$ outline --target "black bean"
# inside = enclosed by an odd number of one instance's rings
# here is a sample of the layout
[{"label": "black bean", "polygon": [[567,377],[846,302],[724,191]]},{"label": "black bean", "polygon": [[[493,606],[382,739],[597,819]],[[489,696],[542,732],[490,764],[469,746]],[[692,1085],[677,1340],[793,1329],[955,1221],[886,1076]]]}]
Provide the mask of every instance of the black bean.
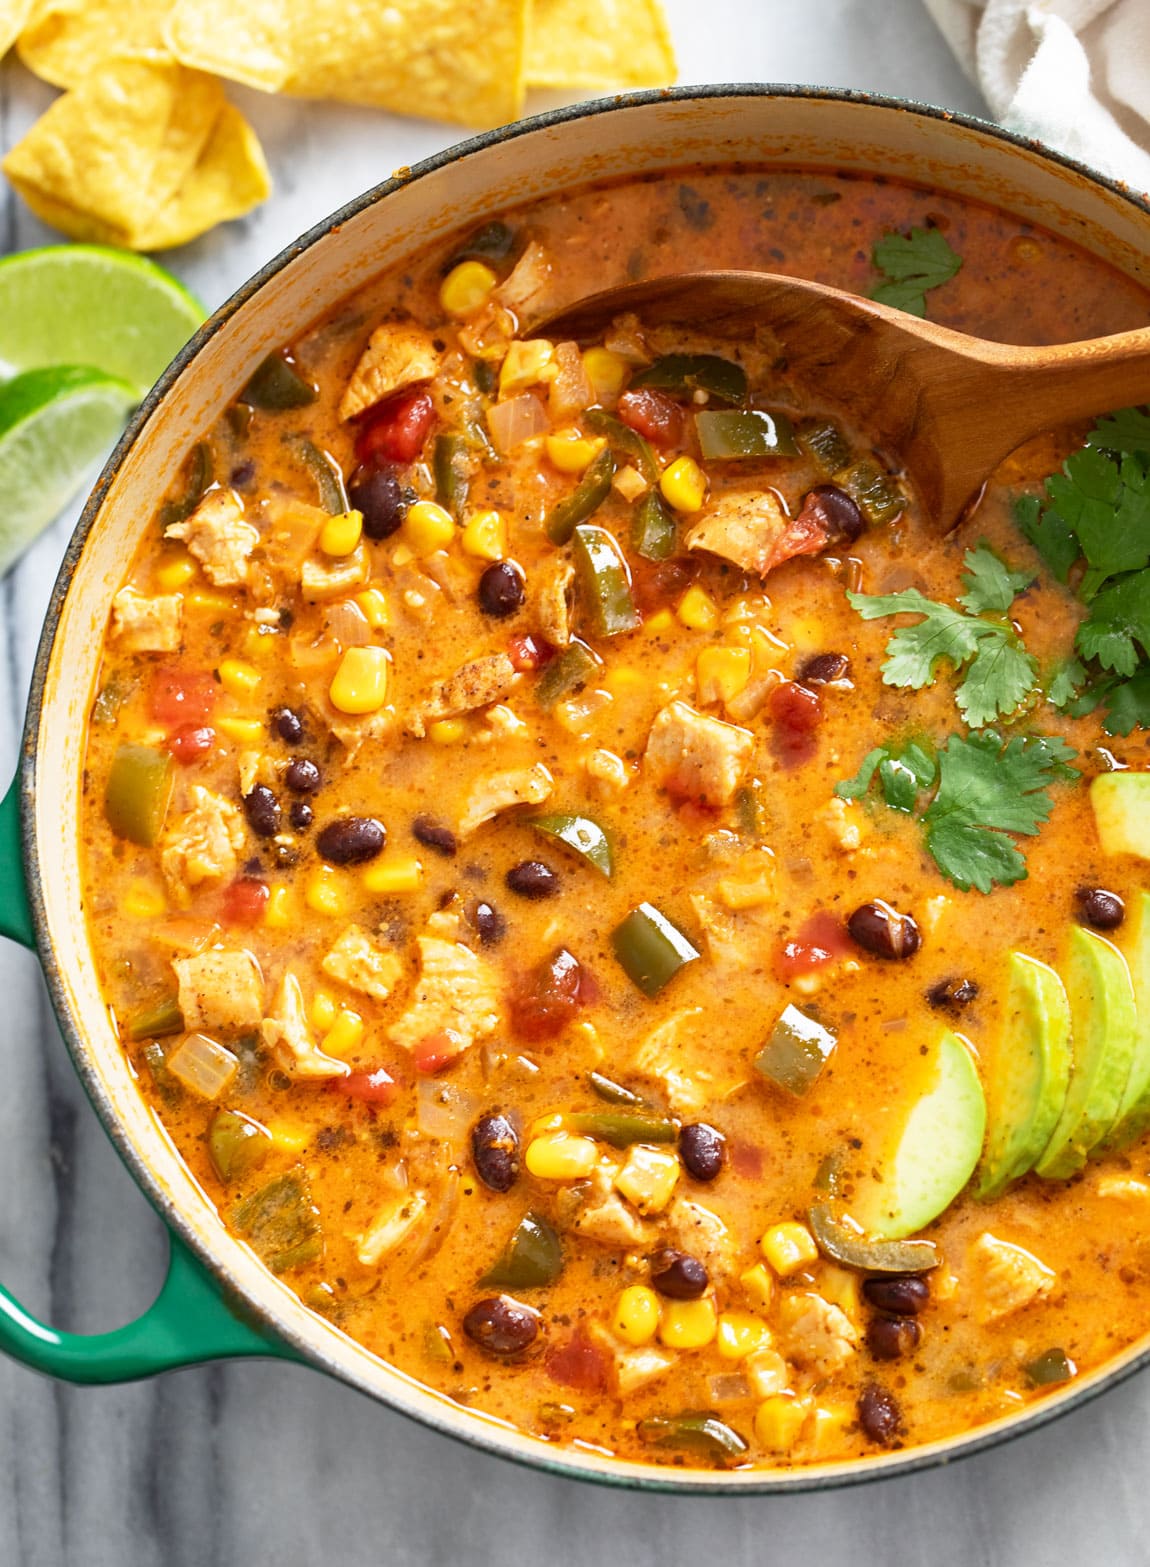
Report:
[{"label": "black bean", "polygon": [[506,884],[511,891],[524,898],[537,900],[553,896],[560,891],[560,878],[554,870],[543,861],[524,861],[509,870],[505,878]]},{"label": "black bean", "polygon": [[254,833],[262,837],[273,837],[280,831],[281,821],[281,809],[279,801],[271,789],[261,784],[256,784],[250,792],[243,797],[243,806],[248,823]]},{"label": "black bean", "polygon": [[276,732],[285,743],[292,745],[299,743],[303,736],[304,728],[303,721],[299,714],[290,708],[284,707],[276,711],[272,716],[272,722]]},{"label": "black bean", "polygon": [[798,668],[796,679],[807,686],[824,684],[845,678],[849,674],[850,662],[846,655],[834,651],[808,656]]},{"label": "black bean", "polygon": [[412,497],[401,484],[396,470],[389,466],[358,470],[347,488],[351,505],[362,513],[364,532],[369,539],[382,540],[394,534],[400,526]]},{"label": "black bean", "polygon": [[457,852],[458,846],[455,833],[447,826],[426,815],[419,815],[412,821],[412,832],[417,841],[444,857],[453,857]]},{"label": "black bean", "polygon": [[314,819],[314,812],[311,806],[304,801],[296,801],[291,804],[289,815],[289,819],[291,827],[298,831],[305,831],[312,826]]},{"label": "black bean", "polygon": [[533,1344],[540,1331],[540,1317],[536,1311],[506,1295],[483,1298],[469,1310],[463,1320],[463,1332],[476,1344],[488,1353],[503,1357],[521,1353]]},{"label": "black bean", "polygon": [[949,977],[938,982],[927,991],[927,1000],[933,1008],[957,1010],[969,1004],[976,999],[979,993],[979,985],[971,980],[959,977]]},{"label": "black bean", "polygon": [[321,857],[333,864],[340,865],[359,864],[375,858],[384,848],[386,841],[386,831],[382,823],[371,817],[346,816],[329,823],[317,834],[316,845]]},{"label": "black bean", "polygon": [[233,487],[242,488],[251,482],[255,475],[256,467],[255,462],[249,459],[241,462],[233,467],[229,475],[229,484]]},{"label": "black bean", "polygon": [[662,1248],[650,1257],[651,1284],[657,1292],[668,1298],[678,1300],[689,1300],[696,1299],[703,1295],[709,1284],[709,1276],[706,1268],[699,1260],[686,1253],[670,1248]]},{"label": "black bean", "polygon": [[1078,889],[1076,896],[1079,909],[1079,919],[1096,929],[1108,931],[1116,929],[1123,923],[1125,916],[1125,906],[1123,900],[1116,894],[1105,889],[1083,887]]},{"label": "black bean", "polygon": [[922,1337],[922,1325],[912,1316],[894,1316],[876,1315],[869,1323],[866,1336],[867,1348],[874,1359],[886,1361],[894,1360],[914,1352]]},{"label": "black bean", "polygon": [[483,571],[478,585],[478,599],[481,610],[490,617],[502,619],[516,612],[525,600],[525,585],[522,573],[511,562],[502,561],[491,564]]},{"label": "black bean", "polygon": [[847,922],[848,932],[857,945],[877,957],[894,960],[906,959],[915,954],[921,946],[921,932],[913,917],[899,912],[882,900],[875,900],[862,905],[852,913]]},{"label": "black bean", "polygon": [[481,1117],[472,1129],[471,1145],[474,1164],[480,1180],[493,1191],[503,1193],[509,1191],[517,1179],[520,1167],[518,1134],[509,1119],[501,1113],[493,1112]]},{"label": "black bean", "polygon": [[884,1276],[868,1278],[863,1283],[862,1292],[868,1303],[878,1309],[896,1315],[914,1315],[922,1311],[929,1302],[930,1290],[928,1282],[920,1276],[909,1275],[900,1277]]},{"label": "black bean", "polygon": [[318,766],[311,760],[303,757],[293,759],[285,770],[284,781],[287,787],[296,793],[307,795],[315,793],[321,787],[322,779]]},{"label": "black bean", "polygon": [[832,484],[815,486],[804,498],[803,510],[813,510],[824,527],[830,542],[854,542],[865,529],[865,521],[860,508],[846,491]]},{"label": "black bean", "polygon": [[880,1446],[890,1446],[902,1432],[902,1415],[898,1402],[891,1393],[879,1385],[871,1383],[864,1388],[858,1400],[858,1412],[861,1428],[868,1439]]},{"label": "black bean", "polygon": [[468,917],[482,944],[486,946],[498,944],[506,932],[506,921],[496,908],[486,901],[479,900],[472,904],[468,912]]},{"label": "black bean", "polygon": [[681,1159],[689,1174],[698,1181],[707,1182],[714,1180],[720,1172],[724,1162],[725,1150],[725,1139],[718,1130],[706,1123],[694,1123],[682,1127],[679,1132],[678,1145]]}]

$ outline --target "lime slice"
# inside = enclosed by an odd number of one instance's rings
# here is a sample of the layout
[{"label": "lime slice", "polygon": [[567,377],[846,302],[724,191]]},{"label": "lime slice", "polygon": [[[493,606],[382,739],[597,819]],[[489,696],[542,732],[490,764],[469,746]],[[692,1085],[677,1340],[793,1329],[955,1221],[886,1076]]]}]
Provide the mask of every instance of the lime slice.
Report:
[{"label": "lime slice", "polygon": [[103,458],[121,430],[126,415],[138,398],[132,385],[91,368],[66,366],[29,371],[0,386],[0,572],[4,571],[56,516],[75,494],[96,462]]},{"label": "lime slice", "polygon": [[103,247],[84,245],[59,245],[20,253],[0,261],[0,379],[47,365],[88,365],[131,384],[139,399],[205,318],[204,308],[177,280],[150,260]]}]

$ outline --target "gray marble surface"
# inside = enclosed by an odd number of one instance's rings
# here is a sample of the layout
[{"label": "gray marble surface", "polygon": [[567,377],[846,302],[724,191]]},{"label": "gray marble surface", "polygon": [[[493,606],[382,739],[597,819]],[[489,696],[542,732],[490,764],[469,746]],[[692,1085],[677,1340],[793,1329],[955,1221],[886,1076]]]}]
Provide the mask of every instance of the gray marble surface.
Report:
[{"label": "gray marble surface", "polygon": [[[148,1384],[100,1390],[67,1389],[0,1361],[0,1567],[296,1567],[470,1563],[631,1564],[805,1562],[973,1564],[1140,1563],[1150,1560],[1150,1381],[1142,1376],[1050,1430],[950,1470],[835,1494],[774,1500],[700,1501],[605,1492],[517,1470],[432,1434],[305,1370],[265,1362],[185,1371]],[[88,1332],[117,1326],[147,1306],[161,1278],[166,1247],[161,1227],[115,1156],[75,1080],[31,956],[0,949],[0,993],[9,997],[0,1094],[0,1278],[36,1311],[62,1327]],[[667,0],[686,82],[756,78],[873,88],[978,112],[978,96],[956,69],[916,0]],[[264,209],[170,256],[169,263],[213,307],[277,249],[360,189],[456,138],[446,129],[378,114],[240,95],[267,148],[278,188]],[[27,683],[44,606],[73,518],[63,518],[0,586],[0,770],[6,779],[15,757]],[[0,69],[0,146],[10,146],[52,95],[11,63]],[[5,189],[0,190],[0,252],[45,242],[49,236]]]}]

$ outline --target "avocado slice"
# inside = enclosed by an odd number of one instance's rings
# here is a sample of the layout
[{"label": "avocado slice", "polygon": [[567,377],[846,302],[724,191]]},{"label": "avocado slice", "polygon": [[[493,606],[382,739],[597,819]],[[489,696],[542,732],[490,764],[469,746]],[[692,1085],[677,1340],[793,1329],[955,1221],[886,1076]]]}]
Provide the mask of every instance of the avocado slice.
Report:
[{"label": "avocado slice", "polygon": [[984,1200],[998,1196],[1009,1183],[1027,1173],[1047,1147],[1065,1104],[1071,1069],[1071,1013],[1063,981],[1052,968],[1021,952],[1012,952],[1009,961],[1009,982],[1004,1017],[988,1083],[989,1131],[975,1195]]},{"label": "avocado slice", "polygon": [[1051,1139],[1034,1166],[1039,1175],[1048,1179],[1065,1179],[1081,1168],[1089,1154],[1115,1124],[1130,1073],[1137,1040],[1137,1012],[1129,968],[1121,952],[1103,937],[1078,925],[1072,928],[1064,974],[1072,1021],[1072,1067],[1066,1100]]},{"label": "avocado slice", "polygon": [[851,1205],[851,1215],[871,1237],[883,1240],[899,1240],[921,1229],[944,1211],[968,1182],[980,1157],[986,1125],[986,1101],[972,1051],[960,1035],[947,1031],[932,1052],[930,1090],[914,1104],[894,1146],[880,1163],[880,1179],[865,1189]]},{"label": "avocado slice", "polygon": [[1144,892],[1138,898],[1132,936],[1126,953],[1135,995],[1137,1018],[1134,1056],[1114,1127],[1105,1140],[1107,1148],[1125,1148],[1150,1126],[1150,893]]},{"label": "avocado slice", "polygon": [[1150,772],[1128,772],[1100,773],[1090,784],[1090,798],[1100,842],[1104,852],[1109,855],[1130,854],[1150,861]]}]

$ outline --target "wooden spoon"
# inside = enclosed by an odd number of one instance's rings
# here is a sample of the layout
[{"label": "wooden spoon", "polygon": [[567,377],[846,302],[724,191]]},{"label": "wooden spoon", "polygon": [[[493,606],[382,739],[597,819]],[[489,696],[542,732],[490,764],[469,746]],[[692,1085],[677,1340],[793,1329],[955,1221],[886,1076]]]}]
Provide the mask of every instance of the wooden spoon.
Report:
[{"label": "wooden spoon", "polygon": [[597,335],[616,316],[634,312],[646,326],[673,324],[748,341],[762,328],[785,362],[785,375],[823,407],[841,407],[902,460],[930,516],[945,529],[956,524],[1000,461],[1029,437],[1071,421],[1150,400],[1150,326],[1109,337],[1045,347],[1021,347],[984,341],[840,290],[796,278],[749,271],[713,271],[664,277],[619,287],[585,298],[533,328],[570,339]]}]

